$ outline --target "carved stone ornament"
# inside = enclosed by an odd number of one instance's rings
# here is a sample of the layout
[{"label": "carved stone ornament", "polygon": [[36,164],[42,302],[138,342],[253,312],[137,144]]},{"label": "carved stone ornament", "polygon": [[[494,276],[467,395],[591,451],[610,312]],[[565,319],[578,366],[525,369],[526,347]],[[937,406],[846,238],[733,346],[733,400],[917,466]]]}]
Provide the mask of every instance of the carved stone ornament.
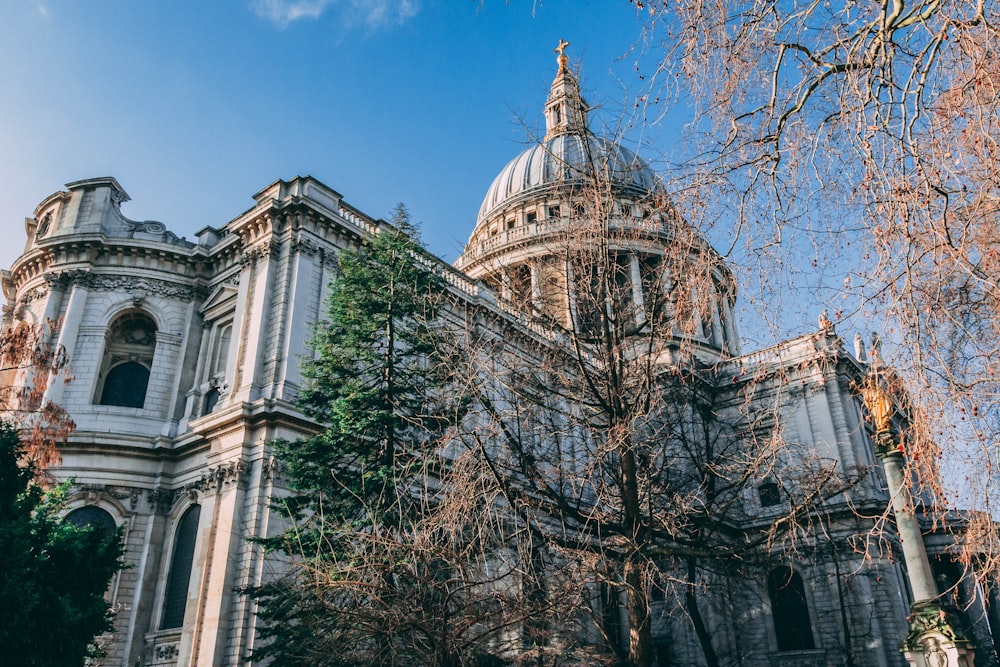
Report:
[{"label": "carved stone ornament", "polygon": [[153,234],[161,234],[166,231],[166,227],[163,222],[153,221],[147,221],[139,222],[126,220],[125,223],[129,230],[129,231]]},{"label": "carved stone ornament", "polygon": [[272,455],[265,460],[262,460],[262,477],[270,481],[276,481],[283,480],[287,465]]},{"label": "carved stone ornament", "polygon": [[910,617],[910,628],[903,646],[907,648],[923,651],[925,640],[928,635],[938,635],[949,642],[963,642],[967,639],[962,631],[960,622],[954,612],[942,606],[935,600],[915,602]]},{"label": "carved stone ornament", "polygon": [[240,460],[224,464],[211,468],[203,474],[201,480],[197,483],[200,490],[204,492],[215,491],[220,491],[223,489],[245,481],[246,474],[248,467],[245,461]]},{"label": "carved stone ornament", "polygon": [[19,299],[19,305],[27,305],[48,295],[50,291],[49,285],[47,284],[33,288],[22,293]]},{"label": "carved stone ornament", "polygon": [[200,497],[213,492],[217,493],[236,484],[245,484],[247,476],[248,465],[245,461],[239,460],[213,467],[204,472],[199,480],[188,484],[179,489],[172,489],[157,488],[148,491],[148,500],[153,511],[158,514],[164,515],[169,513],[177,501],[185,496],[196,503]]},{"label": "carved stone ornament", "polygon": [[36,239],[42,238],[47,234],[50,229],[53,216],[51,210],[43,215],[36,228],[35,235]]},{"label": "carved stone ornament", "polygon": [[109,485],[88,484],[77,486],[78,490],[85,495],[89,502],[96,502],[100,497],[113,498],[120,501],[127,501],[130,510],[134,511],[137,509],[143,489],[136,487],[119,486]]},{"label": "carved stone ornament", "polygon": [[158,487],[147,491],[147,500],[153,512],[160,515],[165,515],[169,513],[177,497],[177,491]]},{"label": "carved stone ornament", "polygon": [[241,258],[241,264],[244,266],[265,259],[276,257],[280,248],[280,244],[276,241],[272,240],[266,240],[245,249]]},{"label": "carved stone ornament", "polygon": [[170,660],[174,658],[178,655],[178,645],[175,643],[170,643],[166,644],[160,644],[155,647],[154,655],[157,660]]},{"label": "carved stone ornament", "polygon": [[112,202],[116,209],[120,208],[122,203],[127,202],[126,195],[122,191],[117,188],[113,187],[110,190],[110,198]]},{"label": "carved stone ornament", "polygon": [[157,221],[135,221],[129,220],[119,215],[120,220],[128,232],[130,237],[134,237],[134,233],[139,233],[148,234],[152,236],[158,236],[160,241],[186,248],[194,248],[197,244],[180,237],[172,232],[168,231],[164,223]]},{"label": "carved stone ornament", "polygon": [[949,663],[949,658],[946,652],[941,646],[940,641],[934,636],[925,638],[923,645],[923,657],[925,662],[928,667],[948,667]]},{"label": "carved stone ornament", "polygon": [[193,299],[196,294],[194,286],[180,284],[157,279],[141,277],[97,274],[85,271],[73,272],[71,277],[73,283],[94,291],[119,291],[131,294],[141,293],[145,295],[156,295],[166,298],[188,300]]},{"label": "carved stone ornament", "polygon": [[320,246],[315,241],[306,238],[298,237],[293,243],[293,249],[296,251],[309,256],[313,256],[320,250]]}]

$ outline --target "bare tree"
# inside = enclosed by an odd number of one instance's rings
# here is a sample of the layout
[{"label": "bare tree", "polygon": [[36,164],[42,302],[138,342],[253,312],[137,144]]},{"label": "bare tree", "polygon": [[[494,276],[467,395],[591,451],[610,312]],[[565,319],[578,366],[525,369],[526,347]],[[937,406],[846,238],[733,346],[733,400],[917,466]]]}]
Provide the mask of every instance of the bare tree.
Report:
[{"label": "bare tree", "polygon": [[59,461],[58,444],[65,441],[75,425],[66,411],[46,398],[45,393],[49,383],[70,381],[64,349],[49,344],[52,323],[36,327],[24,321],[19,321],[0,334],[0,414],[20,432],[25,454],[39,473]]},{"label": "bare tree", "polygon": [[936,438],[910,437],[911,463],[944,506],[951,502],[935,484],[938,441],[976,462],[951,473],[970,501],[988,512],[966,527],[967,556],[996,569],[997,526],[988,516],[997,512],[1000,396],[1000,291],[996,278],[1000,248],[1000,91],[997,7],[991,0],[866,3],[806,3],[715,0],[681,3],[631,0],[646,18],[648,40],[638,68],[649,84],[646,99],[665,98],[678,82],[696,106],[696,129],[703,137],[682,167],[693,192],[707,192],[739,213],[734,247],[744,246],[747,257],[789,270],[804,255],[820,281],[836,277],[825,294],[846,306],[836,316],[884,317],[884,332],[893,349],[906,350],[892,358],[914,387],[926,423],[918,427]]},{"label": "bare tree", "polygon": [[253,657],[280,665],[438,665],[442,667],[506,663],[511,658],[539,653],[525,643],[522,628],[543,619],[555,626],[554,612],[564,607],[575,608],[580,593],[558,583],[576,580],[573,562],[550,563],[544,590],[538,572],[543,558],[524,522],[510,512],[482,468],[482,461],[460,447],[466,399],[453,376],[462,347],[453,341],[447,286],[419,245],[405,209],[399,207],[395,220],[356,248],[341,251],[338,276],[331,285],[327,320],[318,324],[310,344],[317,355],[306,366],[308,381],[299,404],[320,426],[315,434],[290,443],[274,443],[275,456],[285,464],[293,494],[274,505],[287,524],[283,533],[261,541],[284,564],[284,572],[249,592],[260,604],[258,615],[267,623]]},{"label": "bare tree", "polygon": [[[656,658],[650,590],[669,591],[687,617],[709,666],[727,664],[718,636],[703,612],[726,578],[766,571],[777,555],[789,556],[828,502],[858,484],[867,471],[838,469],[837,462],[790,449],[776,426],[780,406],[757,397],[762,385],[724,365],[736,346],[720,317],[720,303],[730,299],[731,277],[717,254],[675,211],[660,190],[642,196],[623,192],[612,150],[596,142],[588,159],[595,168],[559,193],[560,205],[574,211],[568,218],[550,221],[528,264],[508,263],[490,278],[509,307],[524,314],[520,330],[499,318],[481,327],[463,376],[472,381],[468,389],[479,407],[473,438],[507,504],[560,557],[587,564],[596,589],[584,614],[604,643],[629,665],[651,665]],[[750,513],[747,498],[779,470],[785,483],[780,510],[761,517]],[[617,618],[619,601],[627,619]]]}]

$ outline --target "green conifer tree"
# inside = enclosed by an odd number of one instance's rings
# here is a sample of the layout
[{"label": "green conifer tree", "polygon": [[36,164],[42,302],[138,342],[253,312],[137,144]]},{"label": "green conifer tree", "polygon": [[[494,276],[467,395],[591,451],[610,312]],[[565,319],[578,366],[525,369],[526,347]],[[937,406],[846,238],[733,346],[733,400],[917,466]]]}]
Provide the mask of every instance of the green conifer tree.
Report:
[{"label": "green conifer tree", "polygon": [[[325,428],[311,437],[274,445],[275,454],[285,465],[295,495],[278,503],[289,525],[282,535],[264,543],[269,550],[292,556],[288,574],[249,592],[259,600],[264,639],[253,656],[279,666],[378,664],[464,665],[445,618],[462,615],[463,596],[454,592],[470,588],[456,568],[443,531],[432,528],[438,506],[432,488],[439,477],[445,433],[459,418],[462,403],[448,390],[450,367],[441,355],[438,309],[446,292],[444,281],[428,267],[405,208],[399,205],[391,227],[384,227],[355,250],[344,250],[339,259],[339,272],[329,294],[327,319],[317,326],[310,344],[317,356],[304,367],[307,384],[301,395],[300,408]],[[453,626],[459,634],[476,626],[472,622]],[[470,602],[465,609],[486,609]]]},{"label": "green conifer tree", "polygon": [[104,595],[112,576],[122,567],[120,534],[111,539],[105,534],[91,527],[79,527],[59,517],[66,485],[45,491],[36,483],[34,464],[27,456],[16,430],[0,421],[0,644],[3,664],[13,667],[62,667],[83,664],[86,657],[92,653],[94,637],[111,628],[109,607]]},{"label": "green conifer tree", "polygon": [[443,281],[420,262],[421,248],[405,207],[398,205],[391,228],[385,228],[359,249],[343,251],[339,261],[339,275],[331,287],[327,320],[317,327],[310,344],[317,356],[304,369],[308,382],[299,403],[307,415],[326,427],[319,434],[279,448],[280,457],[287,465],[296,489],[307,493],[302,500],[313,510],[322,509],[327,515],[350,520],[356,526],[395,526],[404,520],[405,508],[400,491],[424,459],[423,452],[434,433],[447,424],[448,416],[439,396],[448,376],[437,363],[434,325],[444,288]]}]

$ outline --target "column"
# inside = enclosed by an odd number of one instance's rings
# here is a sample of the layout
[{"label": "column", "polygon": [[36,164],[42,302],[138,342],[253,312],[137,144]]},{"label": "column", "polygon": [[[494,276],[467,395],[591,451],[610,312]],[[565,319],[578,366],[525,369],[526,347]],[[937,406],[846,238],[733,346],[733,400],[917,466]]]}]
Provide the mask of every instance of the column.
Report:
[{"label": "column", "polygon": [[632,290],[632,301],[635,313],[635,320],[637,325],[641,325],[645,323],[646,315],[644,308],[644,298],[641,279],[641,271],[639,259],[637,253],[630,253],[629,257],[630,279]]},{"label": "column", "polygon": [[[56,346],[64,349],[71,364],[74,356],[75,346],[89,293],[85,287],[78,283],[73,283]],[[57,404],[61,402],[65,383],[59,378],[53,378],[47,387],[44,398]]]}]

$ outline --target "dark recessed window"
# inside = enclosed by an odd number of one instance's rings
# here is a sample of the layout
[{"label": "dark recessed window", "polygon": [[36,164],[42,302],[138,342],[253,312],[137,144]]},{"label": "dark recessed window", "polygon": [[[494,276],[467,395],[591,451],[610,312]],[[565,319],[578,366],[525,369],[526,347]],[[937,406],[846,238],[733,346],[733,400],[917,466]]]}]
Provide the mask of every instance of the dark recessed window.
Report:
[{"label": "dark recessed window", "polygon": [[773,482],[765,482],[758,487],[760,502],[763,507],[770,507],[780,504],[781,500],[780,490],[777,484]]},{"label": "dark recessed window", "polygon": [[71,524],[81,528],[90,527],[103,536],[107,541],[114,537],[116,530],[116,524],[113,518],[107,511],[95,506],[86,506],[71,511],[66,517],[66,521]]},{"label": "dark recessed window", "polygon": [[143,408],[150,373],[148,369],[140,363],[130,361],[118,365],[112,368],[106,376],[100,402],[101,405]]},{"label": "dark recessed window", "polygon": [[102,405],[140,408],[144,406],[156,344],[157,327],[151,318],[141,311],[132,311],[119,316],[108,329],[101,369],[97,402]]},{"label": "dark recessed window", "polygon": [[557,204],[556,206],[549,206],[548,210],[550,218],[560,218],[560,208]]},{"label": "dark recessed window", "polygon": [[196,505],[186,511],[179,523],[176,531],[173,550],[164,598],[163,612],[160,629],[164,630],[183,627],[184,618],[190,581],[200,515],[200,506]]},{"label": "dark recessed window", "polygon": [[213,388],[206,393],[204,400],[204,405],[203,414],[208,414],[213,411],[218,403],[221,394],[218,388]]},{"label": "dark recessed window", "polygon": [[768,587],[776,638],[779,651],[787,651],[810,650],[815,648],[808,606],[801,576],[789,567],[780,567],[773,570],[768,579]]},{"label": "dark recessed window", "polygon": [[537,213],[533,211],[526,214],[526,220],[527,224],[534,224],[537,220]]}]

